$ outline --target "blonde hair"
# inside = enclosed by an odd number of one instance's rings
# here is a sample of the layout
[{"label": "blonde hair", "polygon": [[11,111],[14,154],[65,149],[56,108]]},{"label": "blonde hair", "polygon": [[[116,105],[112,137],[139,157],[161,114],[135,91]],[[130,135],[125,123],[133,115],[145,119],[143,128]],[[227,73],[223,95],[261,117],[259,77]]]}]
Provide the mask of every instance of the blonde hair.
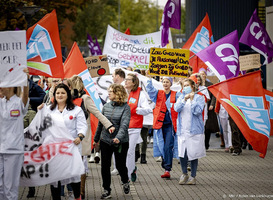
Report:
[{"label": "blonde hair", "polygon": [[109,86],[108,90],[111,89],[112,89],[114,94],[115,94],[115,101],[119,104],[121,105],[127,102],[128,95],[125,89],[122,85],[117,84],[113,84]]},{"label": "blonde hair", "polygon": [[76,89],[80,92],[84,90],[84,88],[85,88],[81,77],[76,75],[73,75],[70,79],[72,83],[71,87],[74,89]]}]

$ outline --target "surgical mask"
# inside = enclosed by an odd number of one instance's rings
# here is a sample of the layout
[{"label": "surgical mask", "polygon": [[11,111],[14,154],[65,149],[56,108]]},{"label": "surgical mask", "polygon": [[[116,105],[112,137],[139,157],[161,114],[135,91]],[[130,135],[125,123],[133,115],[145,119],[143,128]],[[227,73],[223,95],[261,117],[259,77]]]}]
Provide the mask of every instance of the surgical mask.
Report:
[{"label": "surgical mask", "polygon": [[183,92],[185,95],[191,93],[192,92],[192,88],[189,86],[187,86],[183,88]]}]

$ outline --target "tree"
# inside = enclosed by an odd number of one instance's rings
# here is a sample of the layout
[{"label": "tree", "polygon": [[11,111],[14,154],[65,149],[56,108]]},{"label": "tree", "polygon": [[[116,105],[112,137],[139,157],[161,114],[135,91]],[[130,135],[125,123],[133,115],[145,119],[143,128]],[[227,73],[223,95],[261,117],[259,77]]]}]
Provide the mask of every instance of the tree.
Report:
[{"label": "tree", "polygon": [[[75,21],[77,12],[77,9],[83,9],[86,5],[87,0],[56,0],[52,1],[46,0],[5,0],[1,0],[0,3],[1,12],[0,19],[0,31],[7,30],[14,30],[16,27],[22,30],[37,23],[44,15],[50,12],[54,9],[56,9],[59,25],[67,18],[71,21]],[[30,10],[35,11],[31,16],[25,11],[26,9]]]}]

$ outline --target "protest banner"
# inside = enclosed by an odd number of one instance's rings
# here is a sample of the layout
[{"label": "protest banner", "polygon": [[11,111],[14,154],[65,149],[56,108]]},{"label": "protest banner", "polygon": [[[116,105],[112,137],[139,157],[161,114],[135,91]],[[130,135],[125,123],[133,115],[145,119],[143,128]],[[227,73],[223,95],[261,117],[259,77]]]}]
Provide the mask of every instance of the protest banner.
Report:
[{"label": "protest banner", "polygon": [[99,56],[93,56],[85,58],[84,57],[85,63],[86,65],[92,78],[104,75],[110,75],[108,63],[107,57],[106,55],[103,55]]},{"label": "protest banner", "polygon": [[155,48],[151,48],[150,56],[149,73],[150,75],[161,76],[183,77],[186,78],[188,75],[189,57],[190,51],[188,50],[182,49],[175,49]]},{"label": "protest banner", "polygon": [[28,62],[27,63],[29,70],[30,74],[35,75],[40,75],[48,77],[63,78],[64,73],[63,70],[63,65],[60,40],[56,11],[54,9],[52,12],[46,15],[39,21],[34,25],[27,30],[27,58]]},{"label": "protest banner", "polygon": [[199,69],[203,68],[207,70],[207,66],[201,59],[196,56],[194,56],[195,54],[204,49],[214,42],[213,35],[209,18],[207,12],[204,18],[195,30],[182,48],[183,49],[188,49],[191,51],[190,56],[189,63],[190,65],[193,69],[193,73],[199,73]]},{"label": "protest banner", "polygon": [[27,84],[27,77],[25,73],[24,74],[23,69],[27,67],[26,52],[26,31],[2,31],[4,32],[0,32],[0,71],[1,69],[0,78],[0,87],[5,87],[26,86]]},{"label": "protest banner", "polygon": [[46,107],[41,110],[39,110],[29,127],[25,129],[24,135],[25,139],[25,144],[24,163],[21,171],[20,186],[37,186],[49,184],[62,180],[66,180],[73,177],[78,176],[84,173],[84,167],[78,147],[73,142],[74,139],[67,129],[63,121],[47,112]]},{"label": "protest banner", "polygon": [[[129,35],[122,33],[108,25],[107,32],[104,45],[103,55],[107,55],[110,71],[111,74],[116,68],[131,66],[135,69],[143,69],[147,70],[149,66],[149,60],[150,48],[153,47],[161,48],[161,33],[160,31],[143,35]],[[173,44],[172,43],[171,32],[168,37],[170,42],[167,46],[167,48],[172,48]]]},{"label": "protest banner", "polygon": [[164,8],[161,25],[161,46],[164,47],[169,43],[169,39],[168,41],[169,35],[169,27],[181,30],[181,1],[179,0],[168,0]]},{"label": "protest banner", "polygon": [[255,68],[259,68],[261,67],[260,60],[260,55],[258,54],[253,54],[249,55],[239,56],[240,70],[241,71],[242,71]]},{"label": "protest banner", "polygon": [[270,122],[268,106],[267,105],[264,91],[262,85],[261,76],[259,71],[257,71],[252,73],[228,79],[222,82],[213,85],[208,87],[209,90],[226,110],[234,121],[246,139],[252,146],[254,150],[260,152],[260,157],[264,158],[266,154],[269,137],[271,129]]},{"label": "protest banner", "polygon": [[221,81],[234,77],[237,77],[239,74],[239,49],[238,34],[237,29],[229,34],[220,39],[206,48],[200,51],[196,54],[209,68],[219,79]]},{"label": "protest banner", "polygon": [[273,56],[273,44],[263,24],[259,18],[257,13],[257,9],[255,9],[243,33],[240,38],[239,42],[245,44],[250,47],[255,51],[262,55],[264,57],[264,61],[262,65],[264,65],[272,62]]},{"label": "protest banner", "polygon": [[271,126],[270,136],[272,136],[273,134],[273,92],[271,92],[268,90],[264,89],[265,97],[268,105],[269,113],[270,120]]}]

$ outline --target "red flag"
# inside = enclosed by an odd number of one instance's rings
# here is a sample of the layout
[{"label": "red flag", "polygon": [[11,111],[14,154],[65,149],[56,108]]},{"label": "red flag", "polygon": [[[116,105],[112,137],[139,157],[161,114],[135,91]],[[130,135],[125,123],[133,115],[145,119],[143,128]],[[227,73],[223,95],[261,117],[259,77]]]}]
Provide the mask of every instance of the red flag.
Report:
[{"label": "red flag", "polygon": [[130,35],[131,35],[130,30],[128,27],[125,32],[125,34]]},{"label": "red flag", "polygon": [[272,136],[273,134],[273,92],[267,91],[269,90],[264,89],[265,96],[269,110],[270,121],[271,125],[271,129],[270,136]]},{"label": "red flag", "polygon": [[270,123],[269,116],[264,92],[261,80],[260,71],[251,73],[238,77],[232,78],[209,87],[208,88],[227,111],[239,128],[248,142],[252,145],[253,149],[261,153],[260,157],[264,158],[266,154],[267,148],[270,132]]},{"label": "red flag", "polygon": [[75,41],[66,60],[64,64],[64,76],[65,78],[69,78],[73,76],[73,75],[77,75],[86,70],[87,68],[86,63],[85,65],[85,60],[84,60],[81,52],[76,42]]},{"label": "red flag", "polygon": [[[69,78],[73,76],[73,75],[77,75],[81,77],[85,86],[87,94],[91,96],[92,99],[96,105],[99,110],[101,111],[102,104],[98,94],[96,92],[95,86],[86,65],[81,52],[76,42],[75,41],[68,56],[64,64],[64,76],[65,78]],[[90,114],[90,120],[92,135],[92,139],[91,146],[93,149],[93,142],[94,134],[95,134],[98,123],[98,119],[92,114]]]},{"label": "red flag", "polygon": [[202,21],[195,30],[184,46],[183,45],[182,49],[187,49],[191,50],[190,55],[189,65],[193,67],[193,73],[198,73],[200,68],[204,68],[207,69],[207,67],[205,63],[200,60],[197,56],[193,56],[197,53],[208,46],[213,43],[213,36],[211,28],[211,26],[208,14],[206,12],[206,15]]},{"label": "red flag", "polygon": [[27,52],[28,66],[30,74],[35,75],[40,75],[44,76],[49,77],[63,78],[64,73],[63,72],[63,66],[61,48],[56,12],[54,9],[52,12],[46,15],[37,23],[28,29],[26,33],[27,39]]}]

